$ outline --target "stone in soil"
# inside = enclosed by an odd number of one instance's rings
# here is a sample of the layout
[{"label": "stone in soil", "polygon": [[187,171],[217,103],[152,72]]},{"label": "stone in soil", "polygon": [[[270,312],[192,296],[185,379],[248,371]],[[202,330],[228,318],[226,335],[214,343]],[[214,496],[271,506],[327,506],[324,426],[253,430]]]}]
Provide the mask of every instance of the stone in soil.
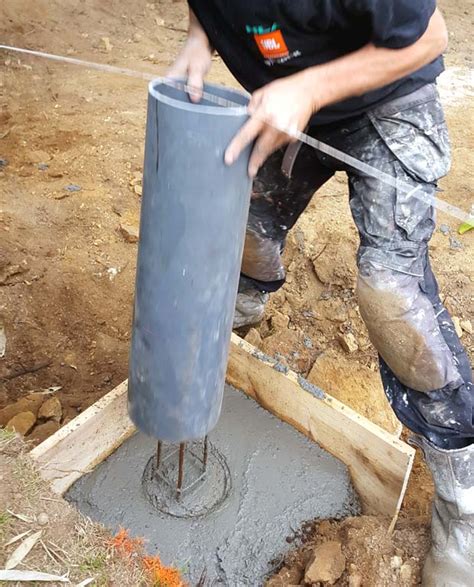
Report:
[{"label": "stone in soil", "polygon": [[27,411],[31,412],[36,416],[38,413],[40,407],[45,399],[45,395],[33,393],[7,406],[0,411],[0,426],[5,426],[16,415]]},{"label": "stone in soil", "polygon": [[251,328],[245,337],[245,341],[254,346],[259,347],[261,346],[262,340],[261,336],[258,330],[254,328]]},{"label": "stone in soil", "polygon": [[39,444],[45,440],[50,436],[56,432],[60,428],[60,424],[54,420],[50,420],[42,424],[37,425],[29,435],[27,440],[30,440],[36,444]]},{"label": "stone in soil", "polygon": [[357,341],[355,337],[352,333],[348,332],[346,333],[342,333],[338,335],[338,340],[343,349],[348,353],[352,353],[358,350],[358,345]]},{"label": "stone in soil", "polygon": [[340,578],[345,569],[346,563],[346,559],[342,551],[341,543],[334,541],[330,541],[320,545],[314,550],[313,555],[306,568],[304,580],[308,583],[326,582],[332,585]]},{"label": "stone in soil", "polygon": [[469,320],[465,320],[460,322],[460,325],[462,329],[463,330],[469,334],[472,335],[474,331],[473,328],[472,322]]},{"label": "stone in soil", "polygon": [[119,230],[121,234],[125,240],[130,243],[134,243],[138,242],[139,238],[139,232],[138,227],[132,225],[126,224],[120,224]]},{"label": "stone in soil", "polygon": [[45,401],[39,410],[38,414],[38,418],[45,420],[52,420],[58,422],[61,420],[62,414],[62,406],[60,400],[56,397],[52,397]]},{"label": "stone in soil", "polygon": [[11,419],[7,424],[6,428],[14,431],[24,436],[32,429],[36,421],[36,417],[34,413],[27,411],[18,414]]},{"label": "stone in soil", "polygon": [[463,329],[462,329],[459,317],[453,315],[452,320],[456,333],[460,339],[463,335]]}]

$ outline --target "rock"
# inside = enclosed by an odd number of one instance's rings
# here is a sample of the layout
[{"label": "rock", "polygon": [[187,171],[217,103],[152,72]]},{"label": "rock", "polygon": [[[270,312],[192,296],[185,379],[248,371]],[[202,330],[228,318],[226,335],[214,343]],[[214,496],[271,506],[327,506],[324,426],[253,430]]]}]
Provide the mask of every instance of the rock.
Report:
[{"label": "rock", "polygon": [[132,176],[129,182],[130,186],[134,186],[142,183],[143,173],[140,171],[135,171],[132,175]]},{"label": "rock", "polygon": [[136,194],[140,196],[142,196],[142,193],[143,189],[141,184],[137,184],[133,186],[133,189]]},{"label": "rock", "polygon": [[125,240],[130,243],[137,243],[139,239],[139,232],[138,227],[132,225],[126,224],[120,224],[119,230]]},{"label": "rock", "polygon": [[390,565],[392,569],[399,569],[402,565],[403,562],[401,557],[399,556],[394,556],[391,558]]},{"label": "rock", "polygon": [[469,320],[465,320],[460,322],[460,325],[463,331],[464,331],[471,335],[473,334],[473,326],[471,321]]},{"label": "rock", "polygon": [[259,347],[262,342],[262,339],[258,330],[254,328],[251,328],[247,334],[244,339],[250,344],[254,346]]},{"label": "rock", "polygon": [[318,318],[322,318],[330,321],[343,323],[348,319],[348,315],[346,306],[341,300],[337,299],[321,299],[316,303],[315,308],[316,314]]},{"label": "rock", "polygon": [[271,328],[276,331],[285,329],[288,327],[290,319],[288,317],[277,311],[275,311],[271,317]]},{"label": "rock", "polygon": [[4,324],[0,322],[0,358],[4,358],[6,351],[6,345],[7,341]]},{"label": "rock", "polygon": [[346,564],[346,560],[339,542],[333,541],[329,541],[316,547],[306,569],[304,577],[305,582],[309,583],[326,582],[332,585],[340,578],[345,569]]},{"label": "rock", "polygon": [[0,268],[0,284],[10,283],[10,278],[15,277],[19,275],[28,271],[29,269],[26,260],[19,265],[13,265],[8,263],[7,265]]},{"label": "rock", "polygon": [[284,567],[278,573],[265,583],[265,587],[289,587],[293,585],[299,585],[303,577],[303,568],[294,567],[290,569]]},{"label": "rock", "polygon": [[38,414],[38,418],[44,420],[52,420],[56,422],[60,422],[62,414],[62,406],[60,400],[56,397],[52,397],[45,401],[39,410]]},{"label": "rock", "polygon": [[34,444],[39,444],[45,440],[50,436],[59,430],[60,424],[54,420],[50,420],[42,424],[37,425],[29,435],[28,440],[34,441]]},{"label": "rock", "polygon": [[462,329],[459,317],[455,316],[453,316],[452,319],[456,333],[460,339],[463,335],[463,329]]},{"label": "rock", "polygon": [[103,37],[99,40],[101,41],[100,47],[103,52],[110,53],[113,47],[113,46],[110,41],[109,37]]},{"label": "rock", "polygon": [[450,234],[451,230],[449,226],[445,224],[441,224],[439,227],[439,231],[444,235],[446,236]]},{"label": "rock", "polygon": [[136,32],[132,34],[132,40],[135,42],[140,42],[142,39],[142,35]]},{"label": "rock", "polygon": [[41,526],[46,526],[49,522],[49,516],[45,512],[41,512],[37,517],[37,523]]},{"label": "rock", "polygon": [[51,156],[46,152],[41,150],[35,150],[37,151],[32,151],[28,152],[26,157],[29,162],[34,164],[45,163],[51,160]]},{"label": "rock", "polygon": [[0,410],[0,426],[4,426],[15,416],[20,413],[30,411],[36,416],[40,407],[45,399],[45,395],[33,393]]},{"label": "rock", "polygon": [[16,415],[7,423],[6,428],[14,431],[24,436],[32,429],[36,421],[36,417],[34,413],[29,411],[25,411],[27,412],[22,412]]},{"label": "rock", "polygon": [[352,353],[358,350],[358,345],[357,341],[355,337],[352,333],[348,332],[347,333],[339,334],[337,338],[340,344],[345,351],[349,353]]},{"label": "rock", "polygon": [[356,244],[349,239],[343,241],[326,244],[323,249],[312,261],[316,275],[321,282],[326,285],[336,285],[347,288],[354,287],[355,278],[357,273],[356,263],[353,252]]},{"label": "rock", "polygon": [[457,250],[462,249],[463,247],[462,243],[456,238],[454,236],[450,236],[449,239],[449,245],[450,249]]},{"label": "rock", "polygon": [[75,192],[81,191],[82,187],[77,184],[69,184],[64,187],[64,189],[67,191],[72,193]]},{"label": "rock", "polygon": [[406,563],[405,563],[401,566],[400,571],[400,580],[404,583],[408,585],[412,585],[412,576],[413,570],[411,566],[407,561]]},{"label": "rock", "polygon": [[349,574],[348,582],[348,586],[351,587],[361,587],[362,585],[362,577],[359,573],[355,573],[350,575]]}]

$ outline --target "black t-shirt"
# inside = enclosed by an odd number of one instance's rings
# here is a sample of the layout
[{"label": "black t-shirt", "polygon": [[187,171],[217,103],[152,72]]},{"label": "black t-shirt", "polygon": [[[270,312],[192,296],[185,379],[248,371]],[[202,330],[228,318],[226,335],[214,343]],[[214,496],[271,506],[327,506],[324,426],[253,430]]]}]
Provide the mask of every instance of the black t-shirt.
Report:
[{"label": "black t-shirt", "polygon": [[[423,34],[436,7],[436,0],[189,0],[189,4],[206,32],[211,43],[238,81],[250,92],[278,78],[290,75],[308,67],[328,62],[371,43],[380,47],[398,49],[414,44]],[[440,57],[414,73],[382,88],[326,107],[316,114],[310,123],[319,125],[333,122],[358,115],[375,105],[409,93],[434,80],[443,70],[443,61]]]}]

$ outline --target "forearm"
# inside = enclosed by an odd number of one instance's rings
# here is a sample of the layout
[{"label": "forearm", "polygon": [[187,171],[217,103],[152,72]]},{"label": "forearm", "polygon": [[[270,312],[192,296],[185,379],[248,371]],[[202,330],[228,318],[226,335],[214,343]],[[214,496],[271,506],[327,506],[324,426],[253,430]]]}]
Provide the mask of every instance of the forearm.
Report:
[{"label": "forearm", "polygon": [[189,16],[188,35],[188,39],[199,41],[211,49],[208,37],[207,36],[199,21],[190,7],[189,9]]},{"label": "forearm", "polygon": [[437,9],[431,19],[428,27],[423,36],[411,46],[400,49],[390,49],[377,47],[371,44],[364,47],[357,51],[326,64],[309,68],[297,75],[302,77],[303,84],[314,97],[314,110],[316,111],[326,106],[354,96],[358,96],[387,85],[415,71],[429,63],[437,57],[445,50],[447,43],[447,33],[445,23],[440,13]]}]

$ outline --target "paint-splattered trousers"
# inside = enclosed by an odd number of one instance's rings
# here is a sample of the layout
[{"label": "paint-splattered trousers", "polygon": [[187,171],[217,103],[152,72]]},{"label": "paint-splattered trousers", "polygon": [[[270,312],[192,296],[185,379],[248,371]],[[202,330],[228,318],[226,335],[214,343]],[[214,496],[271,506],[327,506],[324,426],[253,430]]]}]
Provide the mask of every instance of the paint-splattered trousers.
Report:
[{"label": "paint-splattered trousers", "polygon": [[[319,188],[338,170],[347,172],[351,210],[359,235],[357,294],[360,310],[371,339],[379,354],[381,376],[386,394],[398,418],[411,430],[422,435],[439,447],[449,449],[468,445],[474,441],[472,369],[449,315],[442,303],[428,257],[428,243],[435,227],[434,209],[421,199],[365,175],[309,146],[302,144],[290,172],[284,149],[274,153],[261,169],[254,183],[242,268],[243,281],[264,292],[275,291],[284,284],[285,274],[281,256],[286,236]],[[450,150],[447,130],[436,87],[432,84],[376,108],[354,119],[308,130],[313,136],[415,187],[419,185],[426,196],[434,195],[437,180],[448,172],[450,165]]]}]

